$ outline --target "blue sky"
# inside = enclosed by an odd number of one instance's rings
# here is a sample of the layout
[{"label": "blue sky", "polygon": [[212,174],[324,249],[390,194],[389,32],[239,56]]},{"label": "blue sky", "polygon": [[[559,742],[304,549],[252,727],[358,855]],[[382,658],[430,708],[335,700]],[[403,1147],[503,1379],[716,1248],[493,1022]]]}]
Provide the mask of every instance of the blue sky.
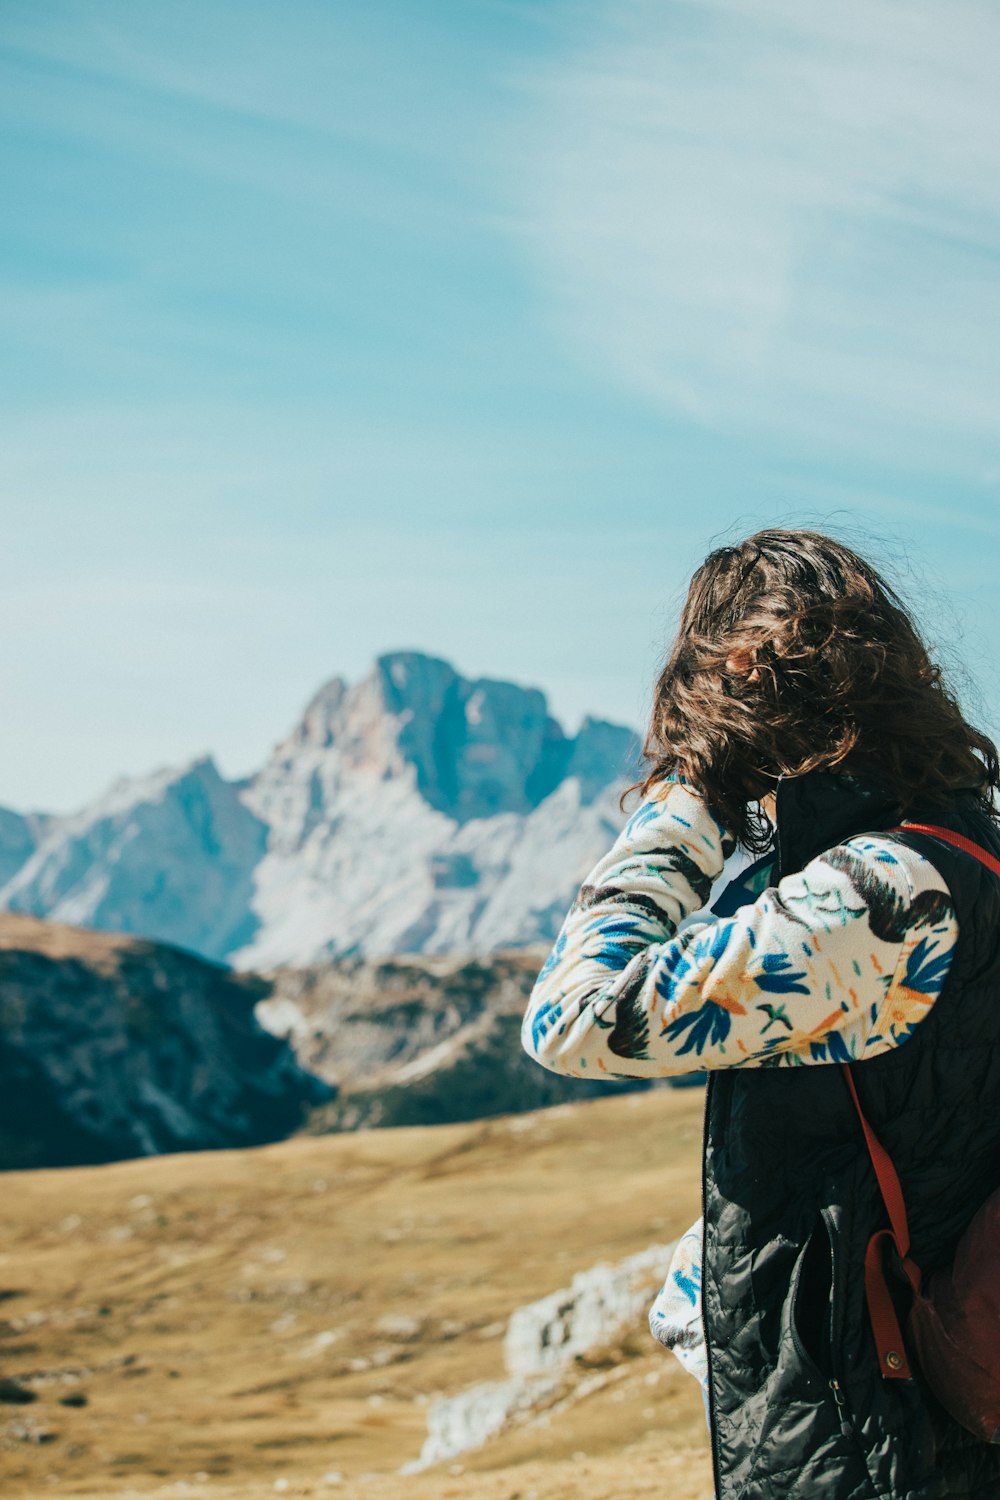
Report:
[{"label": "blue sky", "polygon": [[368,0],[169,0],[5,0],[0,12],[0,396],[0,610],[4,632],[0,805],[70,810],[117,777],[213,751],[227,775],[256,767],[327,676],[359,677],[381,651],[413,647],[449,658],[461,671],[540,685],[570,731],[585,711],[640,725],[685,582],[711,544],[774,521],[837,530],[888,566],[916,604],[975,714],[1000,728],[996,569],[1000,531],[1000,114],[995,105],[1000,13],[984,0],[848,0],[834,8],[786,0]]}]

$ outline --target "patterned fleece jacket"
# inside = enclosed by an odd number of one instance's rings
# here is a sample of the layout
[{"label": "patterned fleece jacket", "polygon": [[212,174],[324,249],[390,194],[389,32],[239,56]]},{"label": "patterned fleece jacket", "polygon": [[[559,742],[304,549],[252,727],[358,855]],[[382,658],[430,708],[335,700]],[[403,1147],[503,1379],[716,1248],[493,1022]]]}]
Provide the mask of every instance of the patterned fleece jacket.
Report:
[{"label": "patterned fleece jacket", "polygon": [[[521,1030],[523,1048],[548,1070],[573,1077],[652,1078],[727,1067],[801,1066],[865,1059],[906,1043],[941,991],[957,936],[957,923],[946,884],[925,857],[882,834],[850,838],[756,895],[751,887],[717,903],[730,914],[713,921],[684,921],[704,908],[734,844],[693,789],[674,778],[656,785],[581,885],[531,994]],[[651,1329],[704,1384],[704,1350],[700,1308],[701,1221],[684,1234],[650,1318]]]}]

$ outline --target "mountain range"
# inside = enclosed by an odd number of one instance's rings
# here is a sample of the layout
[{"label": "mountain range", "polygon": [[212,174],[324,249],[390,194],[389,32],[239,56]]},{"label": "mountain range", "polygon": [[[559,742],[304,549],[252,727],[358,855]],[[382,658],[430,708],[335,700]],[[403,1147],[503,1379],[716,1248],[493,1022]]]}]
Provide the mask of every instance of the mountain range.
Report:
[{"label": "mountain range", "polygon": [[0,912],[0,1170],[73,1165],[182,1151],[250,1146],[300,1132],[319,1134],[377,1126],[437,1124],[516,1113],[574,1100],[651,1087],[647,1080],[581,1081],[551,1074],[530,1059],[519,1042],[520,1022],[544,951],[528,948],[475,957],[445,955],[332,958],[315,967],[238,972],[170,945]]},{"label": "mountain range", "polygon": [[467,679],[446,661],[412,650],[381,655],[364,678],[353,684],[335,676],[316,692],[300,719],[256,773],[236,780],[225,779],[211,757],[115,782],[97,801],[72,814],[0,812],[0,907],[62,923],[156,939],[239,970],[320,964],[333,957],[490,952],[552,943],[577,886],[623,825],[618,795],[641,771],[640,739],[632,729],[587,717],[573,736],[564,733],[539,689],[491,679]]}]

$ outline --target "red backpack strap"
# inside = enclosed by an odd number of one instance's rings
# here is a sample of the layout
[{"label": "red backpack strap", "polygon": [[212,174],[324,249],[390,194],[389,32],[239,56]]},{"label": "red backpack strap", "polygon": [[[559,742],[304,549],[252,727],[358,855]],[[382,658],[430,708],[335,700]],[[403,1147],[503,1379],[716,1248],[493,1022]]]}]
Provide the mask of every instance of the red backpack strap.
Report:
[{"label": "red backpack strap", "polygon": [[869,1239],[865,1260],[865,1289],[870,1321],[878,1355],[880,1371],[886,1379],[911,1379],[912,1375],[897,1314],[885,1274],[884,1253],[886,1241],[893,1244],[914,1293],[920,1293],[921,1270],[909,1256],[910,1242],[905,1204],[900,1182],[891,1158],[875,1134],[862,1109],[850,1065],[842,1064],[842,1070],[862,1127],[871,1160],[892,1228],[875,1231]]},{"label": "red backpack strap", "polygon": [[887,831],[892,832],[904,832],[911,831],[940,838],[976,858],[996,875],[1000,876],[1000,860],[973,841],[949,829],[935,825],[908,822]]}]

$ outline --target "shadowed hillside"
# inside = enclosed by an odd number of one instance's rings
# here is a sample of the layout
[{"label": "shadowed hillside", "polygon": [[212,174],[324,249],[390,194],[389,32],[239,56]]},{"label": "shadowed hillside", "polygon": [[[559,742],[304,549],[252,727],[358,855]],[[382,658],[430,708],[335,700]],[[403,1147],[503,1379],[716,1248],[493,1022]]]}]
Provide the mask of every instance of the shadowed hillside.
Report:
[{"label": "shadowed hillside", "polygon": [[243,976],[167,945],[51,923],[16,913],[0,913],[0,1168],[96,1162],[159,1152],[254,1144],[285,1137],[301,1123],[310,1106],[329,1097],[332,1089],[300,1069],[288,1045],[259,1026],[253,1008],[270,989],[258,976]]},{"label": "shadowed hillside", "polygon": [[698,1387],[650,1337],[641,1318],[609,1347],[573,1362],[559,1401],[459,1460],[410,1476],[397,1471],[421,1453],[429,1400],[502,1375],[501,1345],[506,1322],[517,1307],[567,1285],[578,1271],[676,1237],[698,1212],[701,1099],[664,1090],[464,1125],[295,1139],[254,1149],[165,1156],[95,1167],[7,1174],[0,1197],[0,1334],[7,1399],[0,1403],[0,1454],[6,1500],[50,1495],[236,1497],[354,1495],[380,1500],[600,1500],[637,1500],[641,1496],[702,1500],[711,1485]]},{"label": "shadowed hillside", "polygon": [[644,1082],[577,1082],[542,1070],[520,1048],[519,1024],[543,954],[512,952],[479,958],[436,955],[384,960],[340,959],[306,970],[279,970],[265,976],[233,971],[167,945],[0,912],[0,1168],[72,1165],[173,1151],[260,1144],[303,1130],[314,1133],[376,1125],[439,1124],[526,1110],[649,1085]]}]

